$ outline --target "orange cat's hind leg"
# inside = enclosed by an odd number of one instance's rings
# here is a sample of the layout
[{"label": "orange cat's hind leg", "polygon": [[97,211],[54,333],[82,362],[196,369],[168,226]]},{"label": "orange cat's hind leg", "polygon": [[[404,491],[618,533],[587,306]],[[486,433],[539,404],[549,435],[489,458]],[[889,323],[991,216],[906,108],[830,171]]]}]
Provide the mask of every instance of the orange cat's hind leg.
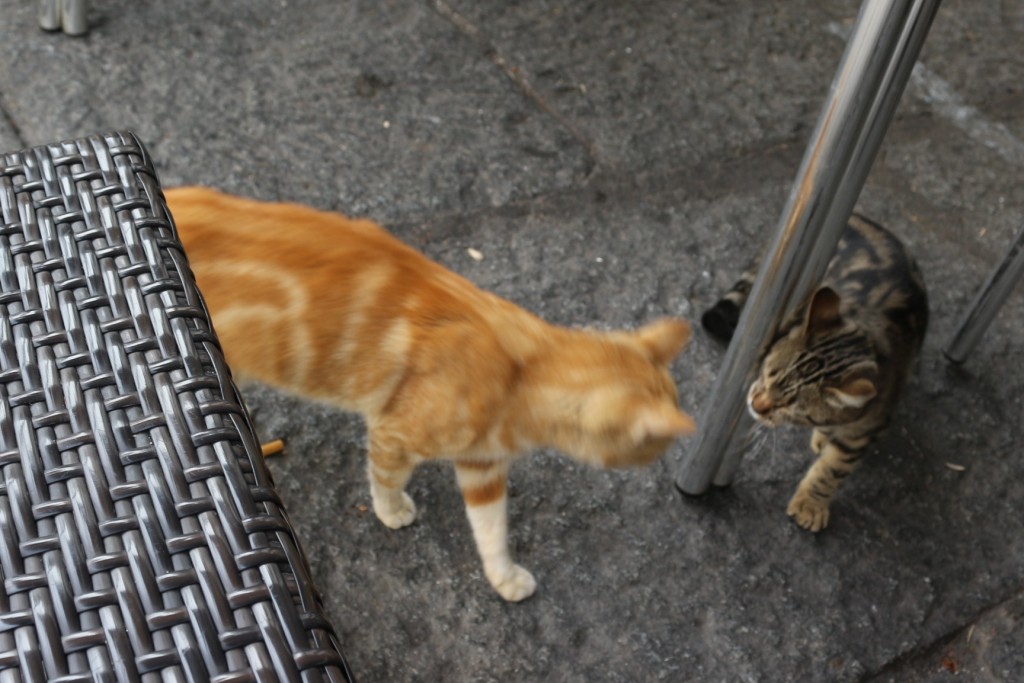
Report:
[{"label": "orange cat's hind leg", "polygon": [[368,475],[373,508],[376,515],[385,526],[396,529],[411,525],[416,520],[416,505],[404,489],[413,472],[415,465],[403,451],[385,447],[371,436],[368,457]]},{"label": "orange cat's hind leg", "polygon": [[487,579],[504,600],[515,602],[526,599],[534,593],[537,583],[529,571],[513,562],[509,553],[507,537],[507,480],[508,464],[503,462],[456,462],[455,467],[457,480],[465,501],[467,514]]}]

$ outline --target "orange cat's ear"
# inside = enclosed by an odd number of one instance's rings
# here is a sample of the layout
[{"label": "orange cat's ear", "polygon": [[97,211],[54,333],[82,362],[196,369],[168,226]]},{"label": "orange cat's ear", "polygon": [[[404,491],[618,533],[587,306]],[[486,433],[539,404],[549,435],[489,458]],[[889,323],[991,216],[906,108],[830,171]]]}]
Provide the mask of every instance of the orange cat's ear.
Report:
[{"label": "orange cat's ear", "polygon": [[684,412],[668,404],[663,403],[651,406],[644,406],[637,411],[631,430],[631,435],[637,444],[652,438],[663,439],[689,435],[696,431],[696,426],[692,418]]},{"label": "orange cat's ear", "polygon": [[809,305],[805,327],[805,334],[811,335],[833,329],[841,323],[840,311],[840,297],[835,291],[828,287],[822,287],[815,292]]},{"label": "orange cat's ear", "polygon": [[683,349],[690,337],[690,327],[688,323],[679,319],[665,318],[648,324],[633,333],[654,361],[667,365]]}]

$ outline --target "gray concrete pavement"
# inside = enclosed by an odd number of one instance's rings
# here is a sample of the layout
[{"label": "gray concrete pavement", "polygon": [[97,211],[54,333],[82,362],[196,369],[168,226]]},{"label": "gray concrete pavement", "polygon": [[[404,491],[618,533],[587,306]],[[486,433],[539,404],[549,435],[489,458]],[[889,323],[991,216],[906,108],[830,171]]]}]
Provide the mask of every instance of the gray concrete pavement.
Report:
[{"label": "gray concrete pavement", "polygon": [[[425,466],[410,486],[423,511],[415,526],[392,533],[366,512],[363,429],[358,419],[253,385],[246,394],[262,436],[286,438],[289,452],[271,464],[348,657],[361,681],[1014,681],[1024,679],[1021,595],[1024,590],[1024,425],[1024,292],[1019,288],[965,367],[951,368],[940,351],[961,311],[1024,221],[1024,10],[1017,0],[947,0],[858,206],[902,236],[917,255],[931,290],[932,326],[918,370],[891,431],[835,500],[832,526],[815,537],[793,526],[783,509],[809,458],[804,431],[778,431],[746,459],[733,486],[698,499],[682,499],[672,486],[685,441],[651,469],[615,473],[584,469],[553,453],[541,453],[513,468],[511,505],[513,550],[539,579],[539,594],[521,605],[503,605],[485,584],[449,468]],[[39,32],[32,1],[0,5],[0,150],[119,128],[133,128],[150,149],[165,186],[199,183],[266,199],[288,199],[375,219],[440,262],[557,323],[629,327],[663,314],[696,318],[764,243],[779,214],[858,6],[858,2],[548,2],[261,0],[213,3],[94,0],[86,38]],[[684,407],[699,416],[724,350],[699,332],[675,368]]]}]

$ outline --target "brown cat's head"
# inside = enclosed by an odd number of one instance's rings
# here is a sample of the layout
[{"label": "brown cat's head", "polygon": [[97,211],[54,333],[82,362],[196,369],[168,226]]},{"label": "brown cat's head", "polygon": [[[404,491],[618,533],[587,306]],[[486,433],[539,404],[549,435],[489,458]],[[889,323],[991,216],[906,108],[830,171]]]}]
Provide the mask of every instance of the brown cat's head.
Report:
[{"label": "brown cat's head", "polygon": [[675,438],[693,433],[696,429],[692,418],[678,408],[676,387],[667,367],[689,339],[689,324],[679,320],[664,319],[632,332],[594,333],[576,331],[565,338],[527,370],[531,377],[531,412],[539,428],[538,441],[557,448],[588,464],[605,467],[617,467],[648,464],[659,456]]},{"label": "brown cat's head", "polygon": [[772,345],[762,364],[760,374],[750,387],[747,398],[749,412],[760,422],[772,426],[788,423],[804,426],[824,426],[848,423],[856,419],[877,394],[878,369],[868,336],[854,324],[840,316],[840,299],[833,289],[823,287],[814,293],[803,326],[797,325]]}]

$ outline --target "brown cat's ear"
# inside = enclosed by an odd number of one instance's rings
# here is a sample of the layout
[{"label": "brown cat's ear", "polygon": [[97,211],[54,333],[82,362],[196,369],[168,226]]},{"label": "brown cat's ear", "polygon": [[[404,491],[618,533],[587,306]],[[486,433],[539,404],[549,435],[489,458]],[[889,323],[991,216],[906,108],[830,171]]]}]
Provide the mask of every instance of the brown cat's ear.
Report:
[{"label": "brown cat's ear", "polygon": [[841,323],[840,311],[840,297],[834,290],[828,287],[821,287],[813,294],[808,310],[805,327],[805,334],[810,335],[831,330]]},{"label": "brown cat's ear", "polygon": [[662,403],[654,405],[641,407],[636,414],[630,431],[635,443],[640,443],[652,438],[661,439],[685,436],[696,432],[696,426],[692,418],[684,412],[668,404]]},{"label": "brown cat's ear", "polygon": [[653,360],[661,364],[667,365],[683,349],[690,337],[690,327],[688,323],[679,319],[665,318],[651,323],[637,330],[634,334]]},{"label": "brown cat's ear", "polygon": [[861,408],[878,394],[875,378],[877,373],[877,366],[873,363],[866,363],[850,372],[839,386],[826,389],[827,400],[836,407]]}]

